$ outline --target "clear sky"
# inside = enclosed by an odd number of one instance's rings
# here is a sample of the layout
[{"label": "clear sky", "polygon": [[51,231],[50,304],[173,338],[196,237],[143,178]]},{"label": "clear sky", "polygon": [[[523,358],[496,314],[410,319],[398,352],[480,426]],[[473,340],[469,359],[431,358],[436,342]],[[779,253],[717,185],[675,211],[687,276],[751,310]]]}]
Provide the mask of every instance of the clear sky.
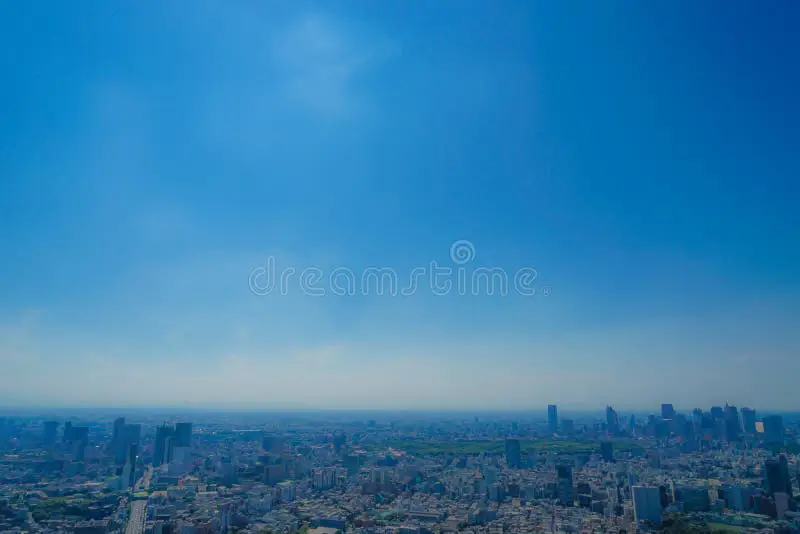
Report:
[{"label": "clear sky", "polygon": [[[655,408],[663,401],[685,408],[729,402],[767,409],[800,409],[800,214],[800,35],[798,2],[532,2],[527,0],[412,2],[113,2],[88,0],[80,2],[1,2],[0,16],[0,404],[202,405],[256,407],[537,409],[550,402],[579,407]],[[281,270],[392,268],[402,281],[433,262],[472,274],[474,268],[535,269],[534,295],[434,291],[425,278],[411,295],[308,295],[296,279],[266,295],[250,286],[270,260]],[[467,239],[468,263],[454,263],[450,244]]]}]

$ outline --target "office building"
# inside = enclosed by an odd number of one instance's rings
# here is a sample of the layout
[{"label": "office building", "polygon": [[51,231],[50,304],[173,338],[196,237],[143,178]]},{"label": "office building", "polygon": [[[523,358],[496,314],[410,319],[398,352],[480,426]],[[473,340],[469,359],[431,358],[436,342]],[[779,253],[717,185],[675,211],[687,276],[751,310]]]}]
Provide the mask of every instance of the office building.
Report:
[{"label": "office building", "polygon": [[574,505],[573,471],[570,465],[562,464],[556,466],[557,483],[556,485],[558,502],[563,506],[568,506],[570,507]]},{"label": "office building", "polygon": [[128,481],[129,486],[133,486],[135,479],[136,464],[138,456],[138,444],[131,444],[128,448],[127,463],[131,464],[131,477]]},{"label": "office building", "polygon": [[647,524],[657,526],[661,524],[661,493],[658,487],[633,486],[632,489],[632,495],[634,511],[634,518],[637,523],[643,522]]},{"label": "office building", "polygon": [[120,417],[114,420],[113,426],[111,443],[113,451],[116,451],[119,441],[120,435],[125,424],[125,417]]},{"label": "office building", "polygon": [[742,418],[743,424],[743,429],[746,434],[755,435],[756,433],[756,411],[747,407],[743,407],[741,411]]},{"label": "office building", "polygon": [[763,438],[766,443],[774,444],[783,443],[785,435],[782,416],[774,415],[772,416],[763,417],[763,422],[764,434]]},{"label": "office building", "polygon": [[725,405],[725,436],[727,441],[732,442],[739,441],[740,437],[741,425],[738,409],[734,406]]},{"label": "office building", "polygon": [[54,444],[57,440],[57,434],[59,423],[56,421],[46,421],[43,426],[43,439],[46,444]]},{"label": "office building", "polygon": [[175,423],[174,447],[191,447],[192,423],[186,422]]},{"label": "office building", "polygon": [[348,475],[352,476],[356,474],[359,470],[361,466],[361,456],[353,454],[344,456],[343,462],[344,466],[347,469]]},{"label": "office building", "polygon": [[136,464],[138,456],[138,446],[134,444],[130,444],[125,454],[125,458],[121,476],[122,476],[124,487],[129,487],[133,486],[136,480]]},{"label": "office building", "polygon": [[695,408],[692,412],[691,424],[693,433],[700,435],[702,434],[703,426],[703,412],[700,408]]},{"label": "office building", "polygon": [[600,445],[601,447],[601,454],[604,462],[614,462],[613,447],[613,443],[610,441],[602,441]]},{"label": "office building", "polygon": [[88,436],[89,434],[89,427],[85,426],[72,426],[70,433],[70,441],[83,443],[84,445],[88,444],[89,440]]},{"label": "office building", "polygon": [[606,406],[606,418],[607,432],[611,435],[615,435],[619,433],[619,420],[617,412],[610,406]]},{"label": "office building", "polygon": [[510,438],[505,440],[505,449],[506,465],[510,468],[519,468],[521,463],[521,456],[520,441],[517,439],[512,439]]},{"label": "office building", "polygon": [[123,465],[126,461],[130,454],[131,445],[139,445],[141,437],[141,424],[124,424],[119,428],[115,448],[115,460],[118,465]]},{"label": "office building", "polygon": [[683,486],[675,489],[676,501],[683,502],[683,512],[707,512],[710,508],[710,499],[708,490],[704,487]]},{"label": "office building", "polygon": [[558,420],[557,405],[552,404],[548,406],[548,427],[551,432],[555,432],[558,428]]},{"label": "office building", "polygon": [[574,434],[575,430],[574,420],[570,419],[562,419],[562,433],[569,435]]},{"label": "office building", "polygon": [[661,415],[662,419],[673,419],[675,415],[675,411],[672,404],[661,404]]},{"label": "office building", "polygon": [[157,427],[154,446],[153,461],[153,466],[159,466],[171,462],[172,442],[175,432],[175,427],[164,424]]},{"label": "office building", "polygon": [[84,460],[86,447],[89,442],[89,427],[85,426],[71,426],[69,433],[69,442],[71,445],[72,453],[75,460],[79,462]]},{"label": "office building", "polygon": [[284,438],[280,436],[269,435],[262,438],[262,446],[263,450],[267,453],[275,456],[279,456],[283,453],[284,447]]},{"label": "office building", "polygon": [[764,470],[765,480],[765,489],[771,495],[781,492],[791,496],[793,495],[792,484],[788,466],[788,461],[786,456],[782,454],[776,459],[770,459],[765,462]]}]

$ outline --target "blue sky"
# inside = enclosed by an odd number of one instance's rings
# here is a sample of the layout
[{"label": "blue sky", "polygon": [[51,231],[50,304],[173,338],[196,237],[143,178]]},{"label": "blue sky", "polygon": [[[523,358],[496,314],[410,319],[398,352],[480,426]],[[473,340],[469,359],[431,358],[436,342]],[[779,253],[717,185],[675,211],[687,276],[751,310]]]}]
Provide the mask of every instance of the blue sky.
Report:
[{"label": "blue sky", "polygon": [[[800,226],[797,213],[800,133],[798,4],[782,1],[766,9],[750,2],[445,2],[191,3],[85,1],[77,4],[5,3],[0,9],[0,286],[0,404],[540,409],[549,402],[578,407],[645,408],[669,401],[684,409],[726,402],[773,409],[799,409]],[[467,267],[536,268],[537,295],[435,295],[425,286],[409,297],[365,295],[310,297],[292,284],[286,294],[255,295],[249,288],[250,273],[273,257],[279,269],[392,267],[403,280],[416,266],[451,265],[450,245],[459,239],[472,242],[476,255]]]}]

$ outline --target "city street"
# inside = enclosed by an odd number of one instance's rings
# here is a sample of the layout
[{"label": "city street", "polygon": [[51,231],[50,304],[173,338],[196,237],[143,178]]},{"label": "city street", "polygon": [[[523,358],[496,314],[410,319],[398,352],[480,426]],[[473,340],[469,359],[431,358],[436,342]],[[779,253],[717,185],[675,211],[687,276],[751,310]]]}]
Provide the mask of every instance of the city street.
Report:
[{"label": "city street", "polygon": [[136,500],[131,502],[131,512],[126,529],[126,534],[142,534],[144,531],[147,501],[145,500]]}]

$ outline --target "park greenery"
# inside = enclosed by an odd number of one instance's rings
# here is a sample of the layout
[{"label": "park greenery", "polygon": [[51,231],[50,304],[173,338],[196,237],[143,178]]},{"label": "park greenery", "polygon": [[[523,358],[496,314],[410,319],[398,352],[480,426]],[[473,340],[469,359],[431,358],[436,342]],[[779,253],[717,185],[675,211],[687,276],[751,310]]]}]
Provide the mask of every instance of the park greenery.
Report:
[{"label": "park greenery", "polygon": [[[419,439],[393,439],[370,448],[375,449],[382,448],[402,451],[415,456],[458,455],[503,454],[505,450],[505,440],[449,440]],[[520,444],[521,452],[531,454],[551,453],[560,454],[584,454],[597,453],[599,449],[599,442],[550,439],[529,440],[521,439]],[[614,440],[614,450],[618,453],[643,449],[640,445],[630,440]]]}]

